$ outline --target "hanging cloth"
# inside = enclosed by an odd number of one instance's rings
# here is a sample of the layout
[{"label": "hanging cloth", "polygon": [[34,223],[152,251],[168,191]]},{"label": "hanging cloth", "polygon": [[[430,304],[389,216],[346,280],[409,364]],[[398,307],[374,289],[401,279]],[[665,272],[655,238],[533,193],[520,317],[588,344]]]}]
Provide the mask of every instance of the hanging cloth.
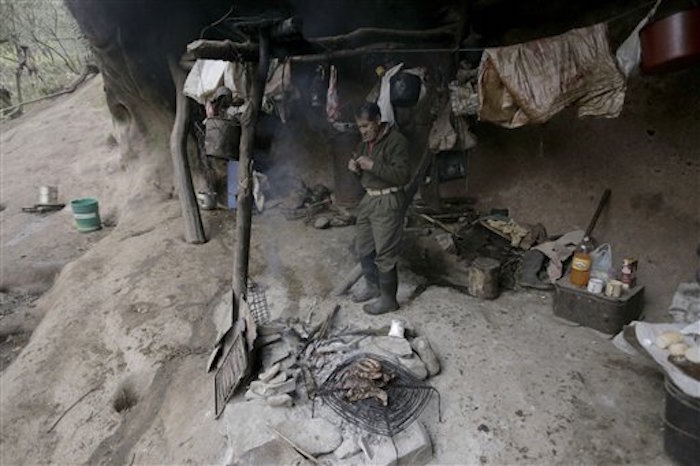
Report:
[{"label": "hanging cloth", "polygon": [[510,128],[514,128],[529,124],[543,123],[567,106],[574,104],[578,107],[578,116],[600,116],[612,118],[617,117],[622,109],[626,87],[625,78],[620,72],[610,53],[606,25],[602,23],[590,27],[571,30],[561,35],[506,47],[486,49],[483,54],[478,77],[479,109],[479,119]]},{"label": "hanging cloth", "polygon": [[381,122],[385,122],[392,126],[395,121],[394,113],[390,97],[390,90],[391,86],[390,81],[393,76],[400,71],[403,66],[403,62],[393,67],[384,73],[381,79],[381,85],[377,102],[381,115]]},{"label": "hanging cloth", "polygon": [[618,48],[616,52],[616,57],[617,63],[624,76],[629,77],[634,70],[638,67],[641,60],[641,50],[639,34],[640,30],[646,25],[651,17],[655,14],[658,7],[662,0],[658,0],[646,16],[641,20],[632,32],[622,44]]}]

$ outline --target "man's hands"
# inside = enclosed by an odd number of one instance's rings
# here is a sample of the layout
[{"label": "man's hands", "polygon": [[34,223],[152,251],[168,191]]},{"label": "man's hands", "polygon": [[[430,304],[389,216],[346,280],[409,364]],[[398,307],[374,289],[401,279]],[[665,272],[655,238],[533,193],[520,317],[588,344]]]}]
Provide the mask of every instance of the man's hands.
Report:
[{"label": "man's hands", "polygon": [[349,160],[348,165],[348,169],[353,172],[358,174],[362,171],[371,171],[373,166],[373,160],[366,156],[362,156],[357,159],[353,158]]},{"label": "man's hands", "polygon": [[374,163],[373,160],[366,156],[362,156],[357,159],[357,165],[358,163],[360,169],[364,171],[371,171]]},{"label": "man's hands", "polygon": [[348,170],[354,173],[359,173],[363,171],[370,171],[374,165],[374,161],[365,155],[361,157],[357,158],[353,158],[348,161]]},{"label": "man's hands", "polygon": [[370,171],[374,165],[374,161],[365,155],[358,157],[356,153],[352,152],[352,158],[348,162],[348,170],[354,173],[359,173],[363,171]]},{"label": "man's hands", "polygon": [[361,170],[360,169],[359,165],[356,159],[355,160],[354,158],[349,160],[348,165],[348,169],[352,172],[359,174]]}]

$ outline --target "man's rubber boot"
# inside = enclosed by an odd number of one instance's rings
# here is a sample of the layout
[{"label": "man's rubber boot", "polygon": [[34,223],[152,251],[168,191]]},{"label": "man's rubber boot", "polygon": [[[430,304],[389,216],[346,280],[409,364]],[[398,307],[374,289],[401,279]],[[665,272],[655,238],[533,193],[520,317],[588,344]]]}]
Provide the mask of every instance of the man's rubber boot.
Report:
[{"label": "man's rubber boot", "polygon": [[529,250],[524,253],[522,262],[517,279],[517,284],[522,287],[526,287],[544,290],[548,290],[552,289],[553,285],[539,278],[538,274],[543,264],[545,258],[544,254],[537,250]]},{"label": "man's rubber boot", "polygon": [[398,284],[397,270],[395,266],[390,272],[383,273],[379,272],[380,293],[380,297],[371,303],[364,305],[363,309],[365,313],[373,315],[383,314],[397,310],[399,307],[396,297]]},{"label": "man's rubber boot", "polygon": [[375,255],[373,252],[372,254],[362,257],[360,262],[364,277],[365,283],[364,288],[353,295],[353,301],[357,303],[365,302],[380,297],[379,282],[379,273],[376,265],[374,261]]}]

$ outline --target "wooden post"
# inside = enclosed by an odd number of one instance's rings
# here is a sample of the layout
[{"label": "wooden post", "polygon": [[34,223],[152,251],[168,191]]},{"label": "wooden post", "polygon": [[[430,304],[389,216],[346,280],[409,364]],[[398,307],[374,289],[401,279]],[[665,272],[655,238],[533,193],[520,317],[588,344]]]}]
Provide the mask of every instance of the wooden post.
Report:
[{"label": "wooden post", "polygon": [[486,257],[478,257],[473,261],[468,270],[467,281],[467,290],[470,295],[482,299],[494,299],[498,297],[499,293],[499,278],[500,262],[494,259]]},{"label": "wooden post", "polygon": [[233,271],[233,286],[234,296],[233,323],[237,320],[236,310],[241,299],[245,297],[247,286],[253,198],[252,188],[253,184],[252,176],[253,168],[252,156],[256,121],[261,104],[269,66],[269,57],[270,41],[266,33],[261,31],[259,35],[259,56],[256,75],[253,80],[250,99],[251,109],[250,117],[242,125],[239,155],[236,222],[236,236]]},{"label": "wooden post", "polygon": [[185,223],[185,238],[188,243],[198,244],[205,243],[206,239],[194,190],[187,154],[187,144],[189,120],[190,116],[188,99],[183,93],[183,88],[186,77],[184,71],[180,69],[177,62],[170,56],[168,62],[176,92],[176,115],[170,139],[170,147],[175,173],[176,183],[183,216]]}]

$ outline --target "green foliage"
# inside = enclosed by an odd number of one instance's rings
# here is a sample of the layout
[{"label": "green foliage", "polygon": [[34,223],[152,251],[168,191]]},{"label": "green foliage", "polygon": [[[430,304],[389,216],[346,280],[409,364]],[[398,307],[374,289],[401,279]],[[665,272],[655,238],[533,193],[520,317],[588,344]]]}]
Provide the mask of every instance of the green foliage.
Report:
[{"label": "green foliage", "polygon": [[56,92],[75,79],[82,71],[86,63],[91,61],[90,49],[75,21],[61,0],[0,0],[0,85],[12,93],[12,104],[18,103],[16,80],[16,74],[21,62],[21,86],[22,100],[26,101]]}]

